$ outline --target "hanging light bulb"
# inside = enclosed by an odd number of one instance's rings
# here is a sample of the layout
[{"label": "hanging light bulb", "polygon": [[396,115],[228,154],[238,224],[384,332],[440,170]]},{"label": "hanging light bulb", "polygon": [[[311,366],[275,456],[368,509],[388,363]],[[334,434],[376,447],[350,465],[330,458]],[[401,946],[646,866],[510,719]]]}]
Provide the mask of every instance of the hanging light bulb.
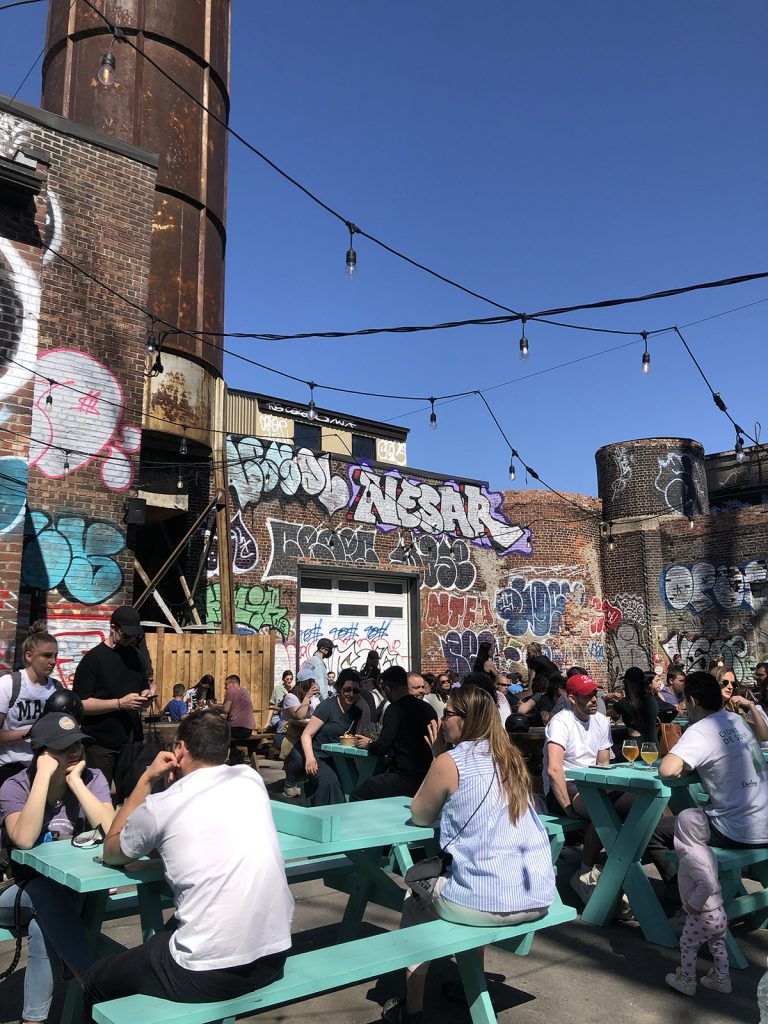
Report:
[{"label": "hanging light bulb", "polygon": [[511,457],[509,467],[509,477],[510,481],[514,481],[516,478],[516,473],[513,456]]},{"label": "hanging light bulb", "polygon": [[527,320],[527,316],[523,315],[521,318],[522,328],[522,335],[519,344],[521,362],[526,362],[529,357],[529,345],[528,340],[525,334],[525,327]]},{"label": "hanging light bulb", "polygon": [[431,405],[431,410],[429,422],[430,429],[434,431],[437,427],[437,418],[435,410],[435,398],[431,397],[429,401]]},{"label": "hanging light bulb", "polygon": [[63,471],[66,475],[70,470],[69,451],[65,451],[65,454],[63,467]]},{"label": "hanging light bulb", "polygon": [[53,405],[53,392],[54,381],[51,379],[48,380],[49,386],[49,390],[46,396],[45,401],[45,405],[49,407]]},{"label": "hanging light bulb", "polygon": [[184,486],[184,483],[181,472],[181,468],[179,467],[176,485],[178,490],[182,490]]},{"label": "hanging light bulb", "polygon": [[694,529],[694,520],[692,516],[690,516],[689,519],[689,526],[691,530]]},{"label": "hanging light bulb", "polygon": [[310,401],[309,401],[307,414],[309,420],[315,420],[317,415],[314,399],[314,390],[316,386],[315,382],[309,382],[308,384],[310,391]]},{"label": "hanging light bulb", "polygon": [[356,275],[357,269],[357,255],[354,248],[353,239],[354,234],[360,230],[351,222],[346,222],[349,232],[349,247],[346,253],[346,274],[351,279]]},{"label": "hanging light bulb", "polygon": [[112,52],[108,51],[102,55],[100,66],[96,75],[103,86],[109,86],[113,80],[116,67],[116,60]]},{"label": "hanging light bulb", "polygon": [[741,433],[737,430],[737,436],[734,450],[736,461],[740,463],[744,461],[745,457],[744,448],[744,441]]},{"label": "hanging light bulb", "polygon": [[614,551],[615,546],[615,542],[614,537],[612,531],[612,523],[608,523],[608,549],[610,552]]},{"label": "hanging light bulb", "polygon": [[146,338],[146,349],[148,354],[154,353],[157,349],[157,341],[154,329],[154,319],[148,328]]},{"label": "hanging light bulb", "polygon": [[180,456],[186,456],[188,453],[188,446],[186,436],[186,425],[183,428],[184,433],[181,440],[180,444],[179,451]]},{"label": "hanging light bulb", "polygon": [[651,358],[647,346],[647,341],[648,333],[643,330],[642,335],[645,347],[645,350],[642,356],[642,372],[647,375],[650,371],[651,365]]}]

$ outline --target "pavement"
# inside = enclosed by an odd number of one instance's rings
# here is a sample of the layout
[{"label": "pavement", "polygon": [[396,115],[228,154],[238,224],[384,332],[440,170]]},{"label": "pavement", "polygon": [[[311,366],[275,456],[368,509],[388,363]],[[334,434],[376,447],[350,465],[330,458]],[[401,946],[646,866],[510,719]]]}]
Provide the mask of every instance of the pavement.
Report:
[{"label": "pavement", "polygon": [[[577,1022],[587,1024],[656,1024],[665,1020],[683,1024],[759,1024],[756,987],[766,968],[768,931],[747,932],[737,924],[733,930],[751,965],[746,971],[732,971],[733,994],[723,995],[700,988],[692,999],[667,988],[663,976],[680,963],[676,951],[646,944],[637,923],[618,923],[602,929],[578,922],[539,932],[529,955],[523,958],[492,947],[485,953],[490,992],[500,1024],[544,1024]],[[240,1020],[275,1024],[376,1024],[385,1000],[405,990],[401,972]],[[325,888],[321,880],[295,885],[294,951],[299,952],[334,942],[335,925],[342,919],[345,895]],[[445,1000],[441,993],[442,981],[459,978],[454,962],[444,959],[435,963],[428,975],[425,1024],[468,1024],[468,1009]],[[19,1021],[26,945],[20,968],[5,982],[0,983],[0,1024]],[[366,915],[363,934],[372,934],[381,929],[392,930],[398,926],[398,914],[372,906]],[[141,942],[137,918],[107,924],[106,933],[127,947]],[[262,762],[260,772],[275,799],[282,790],[282,773],[278,763]],[[568,884],[570,872],[566,864],[561,891],[564,900],[576,906],[578,901]],[[12,943],[0,943],[0,971],[9,964],[13,950]],[[699,973],[704,973],[711,965],[705,950],[699,959]],[[58,999],[48,1020],[58,1021]],[[577,859],[576,852],[565,850],[564,854]]]}]

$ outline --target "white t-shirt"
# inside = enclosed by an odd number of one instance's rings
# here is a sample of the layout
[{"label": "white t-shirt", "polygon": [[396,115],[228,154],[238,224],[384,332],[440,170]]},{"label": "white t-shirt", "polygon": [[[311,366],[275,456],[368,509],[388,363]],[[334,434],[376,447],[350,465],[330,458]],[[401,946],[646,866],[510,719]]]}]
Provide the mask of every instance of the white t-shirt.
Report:
[{"label": "white t-shirt", "polygon": [[689,726],[671,751],[690,768],[697,771],[710,798],[710,803],[704,809],[718,830],[735,841],[756,844],[768,843],[768,765],[749,725],[739,715],[721,710]]},{"label": "white t-shirt", "polygon": [[607,716],[598,713],[589,716],[586,721],[582,721],[569,708],[559,712],[551,718],[546,726],[542,774],[545,794],[550,790],[550,783],[548,772],[548,743],[553,742],[564,748],[564,769],[595,766],[598,752],[611,749],[612,741],[610,721]]},{"label": "white t-shirt", "polygon": [[167,791],[150,796],[131,814],[121,834],[119,843],[124,854],[135,859],[157,849],[164,862],[166,878],[173,892],[178,926],[170,941],[170,952],[178,966],[194,971],[213,970],[247,964],[290,947],[294,901],[290,893],[266,787],[259,775],[247,766],[220,766],[200,768],[172,785]]},{"label": "white t-shirt", "polygon": [[[49,677],[44,685],[39,685],[32,682],[26,669],[22,669],[19,696],[13,706],[9,709],[12,692],[12,678],[10,674],[0,677],[0,715],[6,716],[2,729],[12,730],[31,727],[41,715],[46,701],[57,690]],[[27,740],[23,739],[10,743],[0,743],[0,764],[16,762],[22,765],[31,764],[33,757],[31,747]]]},{"label": "white t-shirt", "polygon": [[282,703],[280,711],[280,722],[277,729],[277,733],[284,733],[287,727],[288,722],[293,721],[295,716],[290,712],[300,706],[301,702],[297,696],[291,692],[286,692],[282,699]]}]

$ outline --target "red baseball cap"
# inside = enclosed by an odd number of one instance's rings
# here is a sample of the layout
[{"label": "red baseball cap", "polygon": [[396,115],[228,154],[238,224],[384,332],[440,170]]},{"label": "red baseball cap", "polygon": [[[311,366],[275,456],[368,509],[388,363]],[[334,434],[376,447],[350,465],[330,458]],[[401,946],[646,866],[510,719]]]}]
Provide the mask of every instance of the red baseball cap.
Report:
[{"label": "red baseball cap", "polygon": [[594,681],[590,676],[581,674],[576,674],[569,677],[566,681],[566,690],[567,694],[575,694],[584,697],[592,696],[598,689]]}]

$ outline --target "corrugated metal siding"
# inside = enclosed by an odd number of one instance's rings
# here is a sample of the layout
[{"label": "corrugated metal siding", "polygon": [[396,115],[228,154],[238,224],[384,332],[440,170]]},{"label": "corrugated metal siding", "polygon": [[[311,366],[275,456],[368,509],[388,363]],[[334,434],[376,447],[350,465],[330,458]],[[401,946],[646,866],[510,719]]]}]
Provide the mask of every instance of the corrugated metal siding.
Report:
[{"label": "corrugated metal siding", "polygon": [[226,403],[226,429],[228,433],[243,435],[259,435],[259,423],[258,419],[259,409],[258,400],[254,397],[228,392]]}]

